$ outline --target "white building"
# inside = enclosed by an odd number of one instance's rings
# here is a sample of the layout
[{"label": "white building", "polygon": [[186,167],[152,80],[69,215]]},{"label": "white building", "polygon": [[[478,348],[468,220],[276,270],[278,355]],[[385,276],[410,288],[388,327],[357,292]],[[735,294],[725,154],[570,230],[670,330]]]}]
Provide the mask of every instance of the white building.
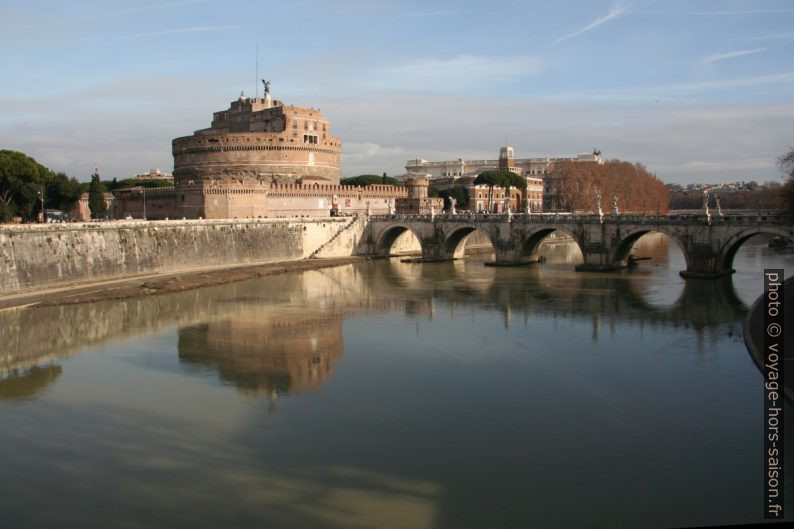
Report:
[{"label": "white building", "polygon": [[[531,212],[553,208],[556,186],[551,182],[544,183],[543,179],[550,174],[551,166],[556,162],[604,163],[600,152],[579,154],[571,157],[546,157],[515,159],[513,147],[501,147],[499,159],[487,160],[459,160],[433,162],[421,159],[409,160],[406,164],[407,178],[426,178],[430,180],[430,185],[441,189],[456,186],[458,179],[475,177],[485,171],[504,169],[526,177],[528,186],[525,199],[529,204]],[[465,181],[466,185],[472,185]]]},{"label": "white building", "polygon": [[[499,159],[485,160],[459,160],[433,162],[421,159],[414,159],[407,162],[405,167],[409,177],[425,177],[431,180],[438,178],[477,175],[485,171],[499,169]],[[520,159],[514,159],[515,172],[522,175],[542,177],[548,174],[550,166],[555,162],[571,161],[576,162],[604,163],[600,154],[593,153],[589,154],[580,154],[570,157],[544,157]],[[512,147],[502,147],[502,153],[509,148],[508,156],[512,157]]]}]

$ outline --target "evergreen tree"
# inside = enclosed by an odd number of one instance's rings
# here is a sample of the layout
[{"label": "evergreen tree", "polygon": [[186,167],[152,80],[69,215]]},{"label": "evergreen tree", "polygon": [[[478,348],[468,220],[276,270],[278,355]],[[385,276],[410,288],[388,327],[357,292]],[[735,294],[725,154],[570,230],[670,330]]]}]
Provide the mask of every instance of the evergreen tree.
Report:
[{"label": "evergreen tree", "polygon": [[92,175],[89,190],[89,207],[92,219],[101,219],[106,218],[107,212],[107,208],[104,197],[104,187],[100,180],[99,176],[96,172]]},{"label": "evergreen tree", "polygon": [[0,222],[8,221],[14,216],[18,215],[27,220],[35,220],[39,210],[40,191],[54,179],[51,171],[23,153],[9,150],[0,150]]},{"label": "evergreen tree", "polygon": [[341,179],[340,183],[343,185],[351,185],[361,187],[365,187],[371,185],[383,184],[390,185],[400,185],[400,182],[395,178],[386,176],[384,172],[384,176],[380,176],[372,174],[366,174],[348,178]]}]

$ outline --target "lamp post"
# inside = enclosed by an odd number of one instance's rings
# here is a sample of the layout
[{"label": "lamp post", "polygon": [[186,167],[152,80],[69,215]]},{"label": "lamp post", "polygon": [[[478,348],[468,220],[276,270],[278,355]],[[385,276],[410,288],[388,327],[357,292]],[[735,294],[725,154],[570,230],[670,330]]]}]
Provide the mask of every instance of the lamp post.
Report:
[{"label": "lamp post", "polygon": [[146,213],[146,205],[145,192],[145,188],[141,188],[140,192],[142,197],[143,211],[143,220],[147,220]]},{"label": "lamp post", "polygon": [[42,223],[46,223],[45,211],[45,204],[44,206],[45,198],[44,191],[44,187],[43,184],[38,192],[37,190],[37,195],[39,198],[41,202],[41,221]]}]

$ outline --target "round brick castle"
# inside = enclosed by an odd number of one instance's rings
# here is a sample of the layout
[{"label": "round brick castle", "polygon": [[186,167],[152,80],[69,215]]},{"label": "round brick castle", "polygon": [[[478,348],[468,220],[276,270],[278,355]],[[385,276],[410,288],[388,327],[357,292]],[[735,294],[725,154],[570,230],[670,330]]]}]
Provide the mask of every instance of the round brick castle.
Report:
[{"label": "round brick castle", "polygon": [[117,218],[147,218],[226,219],[342,216],[369,213],[385,213],[396,210],[398,200],[406,199],[408,190],[400,186],[376,185],[361,187],[339,185],[341,140],[331,135],[330,121],[323,117],[318,109],[290,106],[271,99],[267,82],[264,98],[238,98],[228,109],[214,113],[210,128],[195,131],[191,136],[179,137],[172,141],[174,187],[147,189],[137,187],[119,190],[114,193],[113,215]]},{"label": "round brick castle", "polygon": [[228,109],[214,113],[211,128],[195,131],[193,135],[177,138],[171,142],[174,159],[174,179],[176,187],[193,187],[197,185],[213,187],[230,183],[239,184],[286,184],[316,182],[328,184],[339,184],[341,141],[331,134],[329,121],[323,117],[317,109],[283,105],[281,101],[272,100],[268,91],[263,98],[240,98],[232,103]]}]

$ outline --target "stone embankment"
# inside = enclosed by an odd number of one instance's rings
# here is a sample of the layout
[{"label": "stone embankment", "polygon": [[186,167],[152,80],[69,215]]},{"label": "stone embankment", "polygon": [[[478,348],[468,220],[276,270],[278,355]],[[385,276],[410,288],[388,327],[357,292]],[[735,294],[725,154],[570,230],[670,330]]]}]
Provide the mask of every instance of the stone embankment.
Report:
[{"label": "stone embankment", "polygon": [[[350,257],[356,253],[366,223],[343,218],[292,220],[261,219],[224,221],[193,220],[148,222],[140,221],[120,221],[95,223],[0,226],[0,297],[61,287],[77,287],[105,281],[157,275],[171,275],[234,267],[299,261],[310,256],[325,258]],[[179,280],[172,280],[173,288],[181,290],[176,284]]]}]

